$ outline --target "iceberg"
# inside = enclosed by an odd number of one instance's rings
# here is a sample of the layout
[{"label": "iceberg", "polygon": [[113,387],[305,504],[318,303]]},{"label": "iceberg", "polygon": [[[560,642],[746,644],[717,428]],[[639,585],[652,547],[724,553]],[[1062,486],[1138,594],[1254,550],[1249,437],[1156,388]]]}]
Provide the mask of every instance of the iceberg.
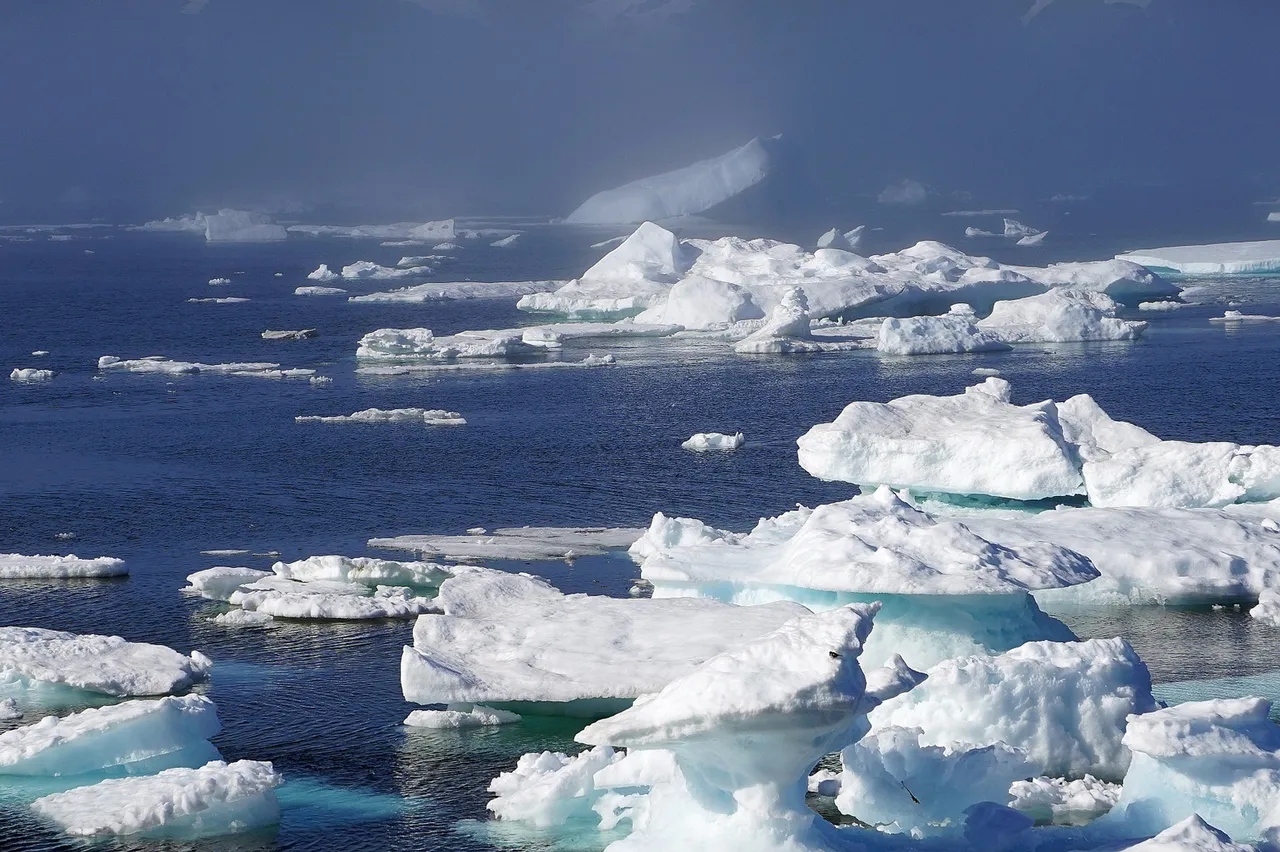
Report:
[{"label": "iceberg", "polygon": [[294,289],[294,295],[303,296],[333,296],[344,295],[348,292],[342,288],[319,286],[300,286]]},{"label": "iceberg", "polygon": [[101,557],[82,559],[73,554],[65,556],[51,555],[26,555],[12,553],[0,555],[0,579],[54,579],[111,577],[128,576],[128,569],[123,560],[110,557]]},{"label": "iceberg", "polygon": [[514,245],[518,240],[521,235],[517,233],[502,238],[490,243],[491,247],[505,248]]},{"label": "iceberg", "polygon": [[1258,847],[1233,843],[1228,835],[1207,823],[1197,815],[1193,814],[1149,839],[1135,845],[1124,847],[1127,852],[1258,852]]},{"label": "iceberg", "polygon": [[371,261],[357,261],[343,267],[340,274],[341,278],[347,280],[392,280],[427,276],[433,274],[434,270],[429,266],[417,266],[404,268],[383,266]]},{"label": "iceberg", "polygon": [[1005,268],[1035,279],[1050,288],[1066,288],[1074,290],[1087,290],[1105,294],[1121,304],[1132,306],[1144,299],[1167,299],[1177,297],[1182,290],[1141,265],[1120,259],[1105,261],[1067,262],[1040,267],[1009,266]]},{"label": "iceberg", "polygon": [[641,565],[641,576],[652,585],[654,599],[697,597],[745,605],[782,600],[799,602],[812,609],[827,609],[852,602],[876,600],[881,604],[877,631],[861,653],[872,666],[900,654],[914,667],[924,667],[950,657],[976,653],[998,653],[1034,639],[1074,639],[1067,627],[1040,612],[1029,592],[1086,582],[1098,573],[1083,555],[1054,545],[1027,543],[1015,550],[980,537],[959,522],[934,518],[904,503],[886,487],[873,493],[760,522],[752,533],[742,535],[713,530],[696,521],[668,519],[659,513],[645,537],[631,548]]},{"label": "iceberg", "polygon": [[994,376],[954,397],[912,395],[886,403],[851,402],[833,422],[816,425],[798,439],[800,465],[816,478],[866,485],[886,484],[926,492],[985,495],[1030,500],[1084,493],[1084,484],[1075,453],[1064,438],[1056,407],[1049,401],[1023,406],[1011,405],[1009,382]]},{"label": "iceberg", "polygon": [[403,222],[384,225],[359,225],[353,226],[331,225],[293,225],[288,227],[288,232],[301,234],[314,237],[329,237],[407,241],[415,243],[421,243],[453,239],[456,233],[455,220],[451,219],[432,221],[423,223]]},{"label": "iceberg", "polygon": [[262,339],[271,340],[298,340],[314,338],[317,334],[317,329],[299,329],[297,330],[264,330],[260,335]]},{"label": "iceberg", "polygon": [[359,303],[399,303],[414,304],[465,299],[517,298],[530,294],[546,293],[563,287],[567,282],[562,280],[502,282],[442,282],[416,285],[397,289],[349,297],[348,301]]},{"label": "iceberg", "polygon": [[460,413],[439,409],[406,408],[400,409],[384,409],[373,408],[355,412],[349,415],[323,416],[295,416],[295,422],[346,423],[350,422],[361,423],[375,423],[408,422],[430,425],[465,425],[466,421]]},{"label": "iceberg", "polygon": [[1255,841],[1280,822],[1280,727],[1268,719],[1271,703],[1258,697],[1191,702],[1131,717],[1122,742],[1134,755],[1118,801],[1113,810],[1094,824],[1100,829],[1149,835],[1173,826],[1187,814],[1196,813],[1238,839]]},{"label": "iceberg", "polygon": [[1026,247],[1042,245],[1049,231],[1044,231],[1029,235],[1023,236],[1017,240],[1016,245]]},{"label": "iceberg", "polygon": [[137,230],[163,232],[185,232],[202,233],[206,230],[205,215],[198,211],[194,216],[168,217],[161,220],[151,220],[136,228]]},{"label": "iceberg", "polygon": [[997,237],[1002,235],[991,231],[971,226],[965,228],[965,236],[969,238],[990,237]]},{"label": "iceberg", "polygon": [[980,328],[975,314],[969,305],[960,304],[951,306],[949,313],[941,316],[925,316],[900,319],[887,317],[880,326],[877,348],[882,353],[896,355],[909,355],[999,351],[1008,351],[1011,347],[998,336]]},{"label": "iceberg", "polygon": [[706,600],[619,599],[582,595],[565,595],[537,578],[491,571],[462,574],[442,583],[436,602],[444,614],[420,616],[414,628],[414,645],[403,650],[400,679],[406,700],[421,704],[475,703],[525,712],[544,712],[590,716],[623,706],[640,695],[656,691],[718,653],[770,631],[808,611],[796,604],[780,603],[757,607],[739,607]]},{"label": "iceberg", "polygon": [[193,573],[186,578],[189,584],[183,591],[193,592],[209,600],[228,601],[231,595],[242,587],[271,576],[273,572],[240,567],[218,566]]},{"label": "iceberg", "polygon": [[10,379],[14,381],[26,383],[35,383],[48,381],[55,377],[55,372],[47,369],[23,368],[14,368],[10,374]]},{"label": "iceberg", "polygon": [[207,284],[217,286],[226,285],[230,285],[232,282],[230,278],[222,277],[216,277],[209,280]]},{"label": "iceberg", "polygon": [[781,300],[772,310],[764,324],[734,345],[735,352],[742,354],[785,354],[818,351],[828,348],[827,344],[813,339],[808,301],[802,288],[793,286],[784,293]]},{"label": "iceberg", "polygon": [[668,294],[665,303],[648,309],[637,316],[637,322],[649,324],[675,324],[687,329],[704,329],[742,321],[763,318],[766,314],[754,301],[751,293],[739,285],[693,275],[689,275],[673,285]]},{"label": "iceberg", "polygon": [[744,445],[745,439],[742,432],[737,432],[732,434],[716,433],[697,433],[682,443],[681,448],[698,452],[704,452],[712,450],[735,450]]},{"label": "iceberg", "polygon": [[567,224],[625,224],[699,214],[739,194],[765,179],[773,165],[766,141],[757,138],[725,154],[669,172],[641,179],[594,194],[565,218]]},{"label": "iceberg", "polygon": [[410,535],[369,539],[368,547],[415,551],[431,556],[459,561],[474,560],[535,560],[572,559],[579,556],[600,555],[612,550],[627,548],[644,534],[644,529],[591,527],[573,528],[539,527],[499,528],[491,532],[478,528],[468,531],[468,535]]},{"label": "iceberg", "polygon": [[34,812],[58,825],[66,833],[78,836],[130,835],[178,837],[193,837],[235,833],[278,822],[280,813],[273,789],[284,781],[268,762],[243,760],[230,763],[214,760],[197,769],[172,768],[150,776],[109,780],[40,798],[31,805]]},{"label": "iceberg", "polygon": [[1269,274],[1280,273],[1280,240],[1267,240],[1200,245],[1176,246],[1141,250],[1116,255],[1117,259],[1131,262],[1159,271],[1166,271],[1195,276],[1231,274]]},{"label": "iceberg", "polygon": [[1280,446],[1246,446],[1225,442],[1194,443],[1177,441],[1154,441],[1145,445],[1126,448],[1105,457],[1085,461],[1083,473],[1091,504],[1100,507],[1198,508],[1223,506],[1237,502],[1259,502],[1280,498]]},{"label": "iceberg", "polygon": [[1109,781],[1123,778],[1130,761],[1129,749],[1122,740],[1130,714],[1147,713],[1157,708],[1147,667],[1124,639],[1114,638],[1074,642],[1032,641],[996,656],[980,655],[943,660],[927,669],[928,678],[919,688],[874,710],[869,717],[875,729],[894,728],[921,729],[920,743],[957,749],[1001,743],[1021,750],[1037,773],[1060,777],[1080,777],[1086,773]]},{"label": "iceberg", "polygon": [[1008,218],[1003,218],[1003,237],[1018,239],[1034,236],[1041,232],[1016,220]]},{"label": "iceberg", "polygon": [[1145,322],[1118,319],[1115,315],[1120,305],[1103,292],[1058,287],[1038,295],[1013,300],[996,302],[989,316],[975,322],[978,328],[1008,343],[1029,343],[1116,340],[1132,340],[1138,338],[1146,328]]},{"label": "iceberg", "polygon": [[827,248],[853,251],[860,245],[866,225],[860,225],[849,231],[843,232],[836,228],[832,228],[819,237],[815,246],[820,249]]},{"label": "iceberg", "polygon": [[84,635],[35,628],[0,627],[0,677],[15,679],[21,684],[66,686],[90,692],[119,697],[164,695],[185,689],[207,676],[212,661],[198,652],[185,656],[165,646],[130,642],[116,636]]},{"label": "iceberg", "polygon": [[221,209],[217,214],[207,215],[203,217],[206,240],[210,242],[256,242],[284,240],[287,236],[286,228],[270,222],[270,218],[262,214],[230,209]]},{"label": "iceberg", "polygon": [[514,331],[468,331],[449,336],[436,336],[427,328],[393,329],[386,328],[368,333],[360,339],[356,354],[357,359],[390,361],[451,360],[458,358],[509,358],[544,353],[546,347],[524,341],[522,335]]},{"label": "iceberg", "polygon": [[214,702],[202,696],[189,695],[148,700],[133,700],[110,706],[83,710],[62,718],[50,715],[33,724],[0,733],[0,776],[74,776],[94,773],[149,774],[162,761],[194,761],[197,766],[219,755],[207,741],[221,730]]},{"label": "iceberg", "polygon": [[1153,301],[1149,302],[1140,302],[1138,305],[1138,310],[1146,312],[1165,312],[1177,310],[1186,306],[1184,302],[1168,301]]},{"label": "iceberg", "polygon": [[330,269],[327,264],[321,264],[306,277],[310,280],[324,282],[337,280],[342,277]]}]

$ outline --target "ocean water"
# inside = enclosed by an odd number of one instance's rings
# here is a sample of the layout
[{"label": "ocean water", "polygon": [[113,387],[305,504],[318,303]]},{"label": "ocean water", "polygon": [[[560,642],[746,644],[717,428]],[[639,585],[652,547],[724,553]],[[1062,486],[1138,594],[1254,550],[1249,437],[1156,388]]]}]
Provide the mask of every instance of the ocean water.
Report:
[{"label": "ocean water", "polygon": [[[131,563],[127,581],[0,582],[0,623],[109,634],[203,651],[215,660],[212,679],[199,689],[217,701],[224,730],[214,741],[228,759],[271,759],[288,780],[280,794],[285,816],[279,828],[223,840],[106,843],[108,849],[309,850],[489,849],[492,837],[458,830],[459,820],[484,819],[487,782],[531,749],[573,750],[574,722],[533,718],[518,726],[461,732],[407,730],[399,724],[411,709],[398,692],[398,654],[411,637],[411,622],[293,623],[268,631],[223,629],[208,620],[224,607],[178,593],[186,574],[218,563],[268,567],[273,556],[213,557],[200,551],[232,548],[289,559],[323,553],[364,554],[368,538],[409,533],[457,533],[478,525],[644,525],[656,510],[740,529],[793,506],[842,499],[851,488],[813,480],[795,464],[794,438],[856,399],[886,400],[908,393],[958,393],[977,366],[1001,369],[1019,402],[1089,392],[1111,414],[1175,439],[1280,443],[1280,398],[1269,375],[1280,354],[1280,327],[1270,324],[1225,327],[1207,321],[1232,301],[1250,313],[1280,313],[1276,279],[1228,278],[1208,283],[1210,304],[1143,316],[1152,326],[1140,342],[1019,347],[1013,353],[888,359],[869,352],[746,359],[713,342],[633,341],[569,346],[563,359],[613,351],[617,368],[441,372],[376,378],[354,373],[355,341],[374,328],[426,326],[440,333],[532,323],[507,300],[384,306],[291,295],[312,268],[368,259],[392,265],[407,250],[365,241],[302,239],[267,245],[209,245],[192,236],[108,230],[65,241],[0,242],[0,366],[54,368],[58,376],[47,384],[0,383],[0,551],[120,556]],[[1123,635],[1136,645],[1170,700],[1251,690],[1280,697],[1275,661],[1280,637],[1236,610],[1154,608],[1079,610],[1064,616],[1081,637]],[[436,275],[439,280],[514,280],[573,276],[602,254],[588,245],[613,234],[534,228],[512,249],[469,243]],[[269,360],[333,377],[329,385],[241,376],[99,374],[95,362],[103,354],[217,362]],[[494,566],[542,574],[566,591],[624,595],[638,571],[622,556]],[[448,408],[466,416],[467,427],[294,423],[295,415],[347,413],[372,406]],[[0,850],[82,849],[28,816],[24,806],[0,799]],[[749,444],[737,453],[697,455],[678,447],[694,431],[745,431]],[[267,328],[317,328],[312,341],[263,341]],[[1069,253],[1080,259],[1109,256],[1116,247],[1079,239]],[[248,296],[242,304],[195,304],[188,297]],[[552,840],[533,835],[510,841],[520,849],[548,848]],[[395,282],[344,284],[355,293],[400,286]],[[1004,259],[1044,262],[1023,252]]]}]

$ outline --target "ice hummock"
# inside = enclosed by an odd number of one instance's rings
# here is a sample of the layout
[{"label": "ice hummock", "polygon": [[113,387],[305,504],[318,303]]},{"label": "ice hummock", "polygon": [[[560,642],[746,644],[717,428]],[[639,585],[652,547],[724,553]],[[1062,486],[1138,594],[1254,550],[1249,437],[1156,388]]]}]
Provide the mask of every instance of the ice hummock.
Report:
[{"label": "ice hummock", "polygon": [[535,577],[490,571],[462,574],[442,583],[436,602],[444,614],[420,616],[414,628],[414,645],[403,650],[400,679],[406,700],[421,704],[479,703],[488,706],[530,706],[543,712],[598,715],[601,708],[614,709],[645,693],[653,692],[724,650],[770,631],[808,610],[795,604],[779,603],[757,607],[739,607],[706,600],[619,599],[582,595],[566,595]]},{"label": "ice hummock", "polygon": [[664,219],[701,213],[761,182],[769,173],[772,163],[765,141],[755,138],[744,145],[720,156],[698,162],[673,171],[639,179],[615,188],[596,193],[566,217],[564,222],[572,224],[622,224]]},{"label": "ice hummock", "polygon": [[111,557],[79,558],[73,554],[65,556],[53,555],[26,555],[11,553],[0,555],[0,579],[54,579],[110,577],[128,576],[128,569],[123,560]]},{"label": "ice hummock", "polygon": [[684,449],[700,452],[719,450],[734,450],[744,446],[745,440],[742,432],[736,432],[731,434],[710,432],[708,433],[698,433],[685,440],[680,446]]},{"label": "ice hummock", "polygon": [[347,415],[317,416],[296,416],[295,421],[300,423],[309,422],[332,423],[397,423],[406,422],[437,426],[442,425],[466,425],[466,420],[460,413],[441,409],[404,408],[400,409],[388,409],[370,408]]},{"label": "ice hummock", "polygon": [[280,811],[273,789],[284,781],[269,762],[242,760],[231,763],[216,760],[196,769],[170,768],[155,775],[108,780],[39,798],[31,807],[37,814],[55,823],[66,833],[79,836],[135,835],[173,837],[194,837],[236,833],[278,822]]},{"label": "ice hummock", "polygon": [[1187,275],[1266,274],[1280,273],[1280,240],[1258,241],[1176,246],[1140,250],[1117,255],[1117,259],[1131,262],[1159,271],[1171,271]]},{"label": "ice hummock", "polygon": [[0,676],[18,679],[20,683],[61,685],[117,697],[163,695],[184,689],[207,676],[212,661],[198,652],[185,656],[165,646],[127,641],[118,636],[84,635],[35,628],[0,627]]}]

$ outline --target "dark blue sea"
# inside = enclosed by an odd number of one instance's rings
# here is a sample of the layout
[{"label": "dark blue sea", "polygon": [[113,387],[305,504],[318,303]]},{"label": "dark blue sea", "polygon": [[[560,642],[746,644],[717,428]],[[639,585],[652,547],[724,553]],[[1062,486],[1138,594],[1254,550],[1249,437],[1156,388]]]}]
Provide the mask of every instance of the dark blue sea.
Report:
[{"label": "dark blue sea", "polygon": [[[312,268],[367,259],[386,264],[429,249],[382,247],[375,241],[296,238],[268,245],[208,245],[199,236],[90,229],[69,240],[0,241],[0,366],[56,369],[48,384],[0,383],[0,552],[114,555],[128,560],[132,575],[119,581],[0,582],[0,623],[125,636],[211,655],[216,664],[204,691],[217,702],[224,729],[214,742],[228,759],[270,759],[285,776],[282,823],[270,831],[200,843],[110,842],[93,848],[236,850],[464,850],[492,848],[455,827],[459,820],[484,818],[487,782],[531,749],[575,750],[573,722],[530,718],[520,725],[458,732],[406,730],[398,679],[400,648],[411,641],[411,622],[294,623],[269,631],[223,629],[208,620],[221,606],[179,594],[187,574],[219,563],[269,567],[270,556],[214,557],[200,551],[238,548],[292,559],[327,553],[392,556],[365,546],[371,537],[532,524],[642,526],[658,511],[747,529],[761,516],[848,496],[850,487],[813,480],[795,464],[795,437],[856,399],[884,401],[908,393],[956,393],[972,381],[974,367],[995,367],[1011,380],[1018,403],[1088,392],[1110,413],[1171,439],[1280,443],[1280,323],[1228,327],[1208,322],[1232,300],[1248,313],[1280,314],[1280,282],[1230,277],[1211,282],[1214,303],[1143,315],[1151,327],[1140,342],[1021,347],[1003,354],[885,359],[872,352],[780,357],[737,357],[722,343],[643,341],[568,347],[565,359],[612,350],[621,363],[613,368],[444,372],[381,378],[355,374],[354,350],[360,335],[381,327],[430,327],[438,333],[535,323],[508,300],[379,305],[292,295]],[[1280,695],[1280,637],[1236,610],[1151,608],[1082,610],[1065,618],[1081,637],[1125,635],[1162,685],[1216,678],[1209,691]],[[572,278],[604,252],[589,245],[614,233],[533,227],[510,249],[469,242],[435,276],[439,281]],[[99,374],[96,359],[107,354],[128,358],[155,355],[200,362],[267,361],[319,370],[332,384],[238,376]],[[637,570],[627,559],[609,555],[562,563],[494,563],[543,575],[568,592],[625,595]],[[466,427],[295,423],[294,417],[411,406],[453,409],[467,417]],[[83,849],[29,817],[24,806],[0,805],[0,851]],[[1023,262],[1108,257],[1123,246],[1084,238],[1033,253],[983,244],[1000,259]],[[679,448],[694,432],[739,430],[749,442],[739,453],[698,455]],[[265,341],[263,329],[318,329],[310,341]],[[247,296],[241,304],[188,303],[188,297]],[[352,294],[401,286],[396,282],[348,283]],[[1198,694],[1195,688],[1174,685],[1168,695]]]}]

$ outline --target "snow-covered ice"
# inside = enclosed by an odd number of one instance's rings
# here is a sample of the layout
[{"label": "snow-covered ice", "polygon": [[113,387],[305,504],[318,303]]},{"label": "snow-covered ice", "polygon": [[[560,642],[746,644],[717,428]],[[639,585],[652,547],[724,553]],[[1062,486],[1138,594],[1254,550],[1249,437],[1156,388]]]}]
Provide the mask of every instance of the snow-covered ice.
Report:
[{"label": "snow-covered ice", "polygon": [[241,567],[218,566],[193,573],[186,578],[190,585],[184,590],[199,594],[207,599],[225,601],[241,587],[271,576],[273,572]]},{"label": "snow-covered ice", "polygon": [[435,557],[456,560],[530,560],[571,559],[578,556],[599,555],[611,550],[628,548],[644,533],[644,529],[591,527],[575,528],[541,527],[501,528],[492,531],[476,528],[463,535],[426,535],[418,534],[369,539],[368,547],[414,551]]},{"label": "snow-covered ice", "polygon": [[230,595],[228,602],[248,612],[264,613],[276,618],[332,620],[364,620],[369,619],[410,618],[436,608],[431,598],[419,596],[414,589],[402,586],[379,585],[373,588],[365,584],[329,580],[299,581],[273,576],[243,585]]},{"label": "snow-covered ice", "polygon": [[1042,776],[1017,781],[1009,787],[1010,806],[1033,817],[1037,822],[1074,825],[1086,823],[1109,811],[1119,799],[1121,784],[1103,781],[1087,773],[1081,777],[1071,780],[1056,777]]},{"label": "snow-covered ice", "polygon": [[269,762],[243,760],[232,763],[212,761],[197,769],[179,768],[167,769],[155,775],[102,781],[96,784],[42,797],[32,804],[34,812],[58,825],[66,833],[78,836],[147,835],[194,837],[236,833],[278,822],[280,811],[273,789],[284,781]]},{"label": "snow-covered ice", "polygon": [[345,295],[348,291],[342,288],[321,286],[308,286],[295,287],[294,295],[303,296],[336,296]]},{"label": "snow-covered ice", "polygon": [[1250,617],[1258,620],[1263,623],[1273,627],[1280,627],[1280,592],[1275,589],[1265,589],[1259,595],[1258,604],[1250,610]]},{"label": "snow-covered ice", "polygon": [[196,651],[188,657],[162,645],[129,642],[118,636],[84,635],[35,628],[0,627],[0,674],[29,682],[63,685],[87,691],[120,697],[162,695],[184,689],[207,675],[211,664],[208,658]]},{"label": "snow-covered ice", "polygon": [[216,277],[209,280],[207,284],[217,286],[226,285],[230,285],[232,282],[230,278],[222,277]]},{"label": "snow-covered ice", "polygon": [[341,275],[331,270],[328,265],[323,263],[306,276],[310,280],[325,282],[341,279]]},{"label": "snow-covered ice", "polygon": [[269,362],[241,362],[217,364],[177,361],[161,356],[152,356],[136,359],[123,359],[109,354],[99,357],[97,366],[100,371],[107,371],[173,375],[182,375],[202,373],[271,378],[306,378],[314,375],[315,370],[298,368],[282,369],[280,364]]},{"label": "snow-covered ice", "polygon": [[1116,255],[1117,259],[1129,261],[1160,271],[1172,271],[1187,275],[1264,274],[1280,273],[1280,240],[1267,240],[1199,245],[1175,246],[1140,250]]},{"label": "snow-covered ice", "polygon": [[851,230],[843,232],[836,228],[832,228],[819,237],[816,243],[816,249],[829,248],[850,251],[856,250],[861,242],[866,225],[860,225]]},{"label": "snow-covered ice", "polygon": [[1185,303],[1176,301],[1152,301],[1148,302],[1141,302],[1136,306],[1140,311],[1149,312],[1167,312],[1181,309],[1187,305]]},{"label": "snow-covered ice", "polygon": [[960,304],[951,306],[949,313],[939,316],[925,316],[906,318],[886,318],[880,327],[877,348],[882,353],[895,355],[915,355],[972,352],[1003,351],[1012,348],[997,335],[979,327],[976,315],[968,305]]},{"label": "snow-covered ice", "polygon": [[14,381],[26,383],[34,383],[48,381],[55,377],[55,372],[47,369],[25,368],[14,368],[10,374],[10,379]]},{"label": "snow-covered ice", "polygon": [[1275,316],[1252,314],[1246,314],[1237,310],[1225,310],[1223,317],[1211,317],[1209,322],[1226,323],[1265,322],[1280,322],[1280,317]]},{"label": "snow-covered ice", "polygon": [[683,442],[680,446],[684,449],[700,452],[715,450],[732,450],[737,449],[744,445],[745,439],[742,432],[729,434],[712,432],[710,433],[698,433]]},{"label": "snow-covered ice", "polygon": [[738,607],[707,600],[620,599],[582,595],[567,595],[531,576],[485,571],[462,574],[443,583],[436,601],[444,614],[420,616],[414,628],[414,646],[405,648],[401,663],[401,682],[406,699],[421,704],[475,702],[491,706],[513,702],[560,705],[559,712],[575,712],[572,702],[587,703],[582,712],[591,713],[602,698],[626,701],[657,690],[716,654],[774,629],[808,610],[794,604],[780,603],[757,607]]},{"label": "snow-covered ice", "polygon": [[519,234],[512,234],[490,243],[491,247],[496,247],[500,248],[509,247],[515,244],[519,239],[521,235]]},{"label": "snow-covered ice", "polygon": [[562,287],[568,282],[561,280],[537,280],[516,282],[437,282],[349,297],[348,301],[358,303],[397,303],[416,304],[463,299],[517,298],[530,294],[550,292]]},{"label": "snow-covered ice", "polygon": [[1008,343],[1070,342],[1108,340],[1132,340],[1138,338],[1146,328],[1146,322],[1124,320],[1115,318],[1119,305],[1109,296],[1102,292],[1062,287],[1052,289],[1042,294],[1019,299],[996,302],[988,316],[975,322],[978,328]]},{"label": "snow-covered ice", "polygon": [[348,423],[386,423],[409,422],[430,425],[466,425],[466,419],[457,412],[440,409],[407,408],[397,409],[386,409],[370,408],[347,415],[321,416],[295,416],[295,422]]},{"label": "snow-covered ice", "polygon": [[341,269],[340,277],[345,280],[392,280],[412,278],[418,278],[433,274],[434,270],[429,266],[417,266],[404,268],[383,266],[374,262],[361,260],[347,265]]},{"label": "snow-covered ice", "polygon": [[1200,816],[1193,814],[1149,839],[1137,844],[1123,847],[1128,852],[1260,852],[1258,847],[1234,843],[1227,834],[1204,821]]},{"label": "snow-covered ice", "polygon": [[1041,245],[1044,241],[1048,234],[1048,231],[1041,232],[1024,236],[1017,240],[1016,245],[1026,247]]},{"label": "snow-covered ice", "polygon": [[1003,235],[1008,238],[1019,239],[1026,237],[1033,236],[1041,232],[1037,229],[1026,225],[1016,220],[1008,218],[1003,218]]},{"label": "snow-covered ice", "polygon": [[546,352],[543,345],[527,342],[519,331],[469,331],[447,336],[436,336],[430,329],[422,328],[395,329],[385,328],[368,333],[361,338],[356,353],[357,358],[369,360],[398,361],[431,360],[452,360],[458,358],[506,358],[532,355]]},{"label": "snow-covered ice", "polygon": [[11,553],[0,555],[0,579],[51,579],[74,578],[111,577],[127,576],[128,569],[123,560],[111,557],[100,557],[81,559],[73,554],[65,556],[55,555],[26,555]]},{"label": "snow-covered ice", "polygon": [[727,153],[669,172],[639,179],[615,188],[596,193],[566,217],[565,222],[572,224],[623,224],[670,218],[701,213],[757,184],[769,174],[771,158],[765,141],[757,138]]}]

